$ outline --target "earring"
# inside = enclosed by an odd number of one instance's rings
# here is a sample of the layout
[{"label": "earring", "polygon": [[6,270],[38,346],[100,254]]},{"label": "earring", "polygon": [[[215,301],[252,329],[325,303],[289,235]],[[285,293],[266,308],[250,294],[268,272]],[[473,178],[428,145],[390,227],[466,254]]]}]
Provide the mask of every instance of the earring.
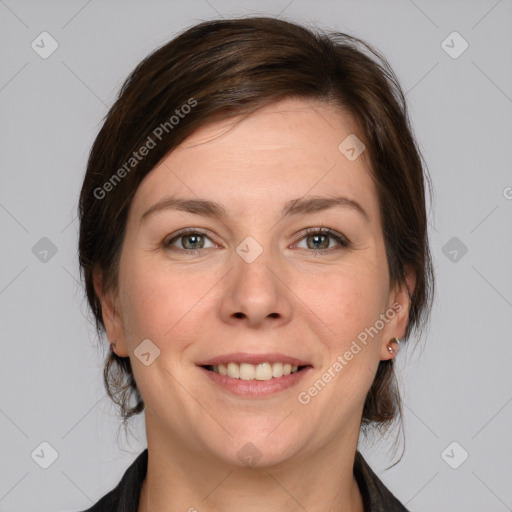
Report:
[{"label": "earring", "polygon": [[115,342],[111,342],[110,345],[110,351],[115,353]]},{"label": "earring", "polygon": [[[392,338],[390,342],[393,343],[393,342],[397,343],[398,346],[400,342],[401,341],[397,338],[396,337]],[[389,344],[387,347],[390,354],[394,353],[395,351]]]}]

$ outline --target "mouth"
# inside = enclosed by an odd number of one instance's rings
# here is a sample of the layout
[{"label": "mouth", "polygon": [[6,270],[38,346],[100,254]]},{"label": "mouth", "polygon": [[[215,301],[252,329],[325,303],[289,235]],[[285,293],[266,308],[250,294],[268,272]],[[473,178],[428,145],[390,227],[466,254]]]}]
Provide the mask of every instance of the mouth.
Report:
[{"label": "mouth", "polygon": [[226,364],[210,365],[199,365],[203,368],[211,372],[233,379],[237,379],[249,381],[252,380],[265,381],[279,378],[300,372],[308,368],[312,368],[312,365],[292,365],[289,363],[284,363],[278,362],[274,363],[266,362],[255,365],[247,363],[241,363],[231,362]]},{"label": "mouth", "polygon": [[313,365],[303,360],[279,354],[250,354],[236,353],[218,357],[197,363],[197,366],[215,387],[238,397],[254,399],[268,397],[297,385],[308,374],[313,370]]},{"label": "mouth", "polygon": [[254,354],[238,352],[215,357],[196,363],[199,366],[211,372],[234,379],[263,381],[267,380],[276,379],[292,374],[299,373],[313,365],[307,361],[279,353]]}]

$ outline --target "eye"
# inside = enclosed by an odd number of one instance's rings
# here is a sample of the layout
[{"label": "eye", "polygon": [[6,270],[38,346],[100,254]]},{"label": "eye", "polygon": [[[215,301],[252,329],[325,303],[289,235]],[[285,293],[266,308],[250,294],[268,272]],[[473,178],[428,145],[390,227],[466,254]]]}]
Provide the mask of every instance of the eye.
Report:
[{"label": "eye", "polygon": [[[332,247],[331,240],[334,240],[337,244],[343,248],[346,248],[350,246],[350,242],[345,236],[335,232],[333,230],[326,228],[309,228],[303,232],[304,236],[300,239],[299,243],[303,240],[307,241],[305,249],[311,251],[323,254],[324,251],[331,252],[336,249]],[[304,249],[304,247],[299,247],[300,249]]]},{"label": "eye", "polygon": [[[182,232],[165,241],[164,246],[169,249],[175,249],[189,253],[195,253],[200,249],[215,247],[216,244],[209,239],[204,232],[196,229]],[[209,241],[211,245],[209,246],[205,246],[205,240]]]},{"label": "eye", "polygon": [[[342,248],[350,247],[350,242],[345,236],[327,228],[319,227],[321,228],[308,228],[302,232],[302,237],[299,241],[299,243],[306,239],[306,252],[313,252],[317,254],[322,254],[331,252],[336,250],[331,241],[333,240]],[[172,235],[172,237],[165,240],[163,244],[165,248],[191,254],[196,254],[202,250],[219,246],[211,240],[204,232],[198,229],[189,229]],[[302,251],[304,247],[297,246]]]}]

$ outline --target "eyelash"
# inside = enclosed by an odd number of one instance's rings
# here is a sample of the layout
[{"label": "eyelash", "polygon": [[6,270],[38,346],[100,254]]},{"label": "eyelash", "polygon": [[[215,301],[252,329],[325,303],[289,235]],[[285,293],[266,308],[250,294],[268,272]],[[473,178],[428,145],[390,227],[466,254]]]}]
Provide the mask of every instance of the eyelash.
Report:
[{"label": "eyelash", "polygon": [[[336,241],[343,248],[347,248],[351,246],[350,241],[343,235],[339,234],[328,228],[321,227],[319,228],[309,228],[300,233],[298,242],[311,235],[327,235]],[[208,239],[207,232],[200,229],[190,229],[180,232],[163,243],[166,249],[177,250],[186,254],[194,255],[200,253],[203,249],[188,249],[171,247],[171,244],[175,241],[186,236],[193,234],[205,235]],[[300,253],[313,253],[316,255],[334,252],[335,248],[330,248],[325,250],[305,249],[299,248]]]},{"label": "eyelash", "polygon": [[[302,240],[308,236],[313,235],[327,235],[338,242],[342,249],[345,249],[351,246],[350,242],[345,236],[334,231],[328,228],[321,227],[319,228],[308,228],[300,233],[301,239],[300,237],[298,241]],[[298,252],[314,253],[316,257],[316,255],[334,252],[337,248],[331,248],[323,250],[305,249],[300,248]]]}]

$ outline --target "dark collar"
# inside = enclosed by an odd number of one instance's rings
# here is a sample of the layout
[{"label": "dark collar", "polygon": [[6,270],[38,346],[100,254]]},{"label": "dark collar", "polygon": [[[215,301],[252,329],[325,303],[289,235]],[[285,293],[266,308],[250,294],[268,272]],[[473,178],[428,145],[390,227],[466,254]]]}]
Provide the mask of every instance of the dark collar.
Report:
[{"label": "dark collar", "polygon": [[[146,475],[148,458],[148,449],[145,449],[127,469],[117,487],[104,496],[91,508],[83,512],[137,512],[141,488]],[[406,508],[402,505],[384,485],[366,462],[360,452],[356,451],[354,466],[354,475],[362,495],[365,512],[408,512]]]},{"label": "dark collar", "polygon": [[406,508],[402,505],[386,487],[373,471],[367,463],[360,452],[356,451],[354,466],[354,474],[362,496],[364,509],[365,512],[408,512]]}]

